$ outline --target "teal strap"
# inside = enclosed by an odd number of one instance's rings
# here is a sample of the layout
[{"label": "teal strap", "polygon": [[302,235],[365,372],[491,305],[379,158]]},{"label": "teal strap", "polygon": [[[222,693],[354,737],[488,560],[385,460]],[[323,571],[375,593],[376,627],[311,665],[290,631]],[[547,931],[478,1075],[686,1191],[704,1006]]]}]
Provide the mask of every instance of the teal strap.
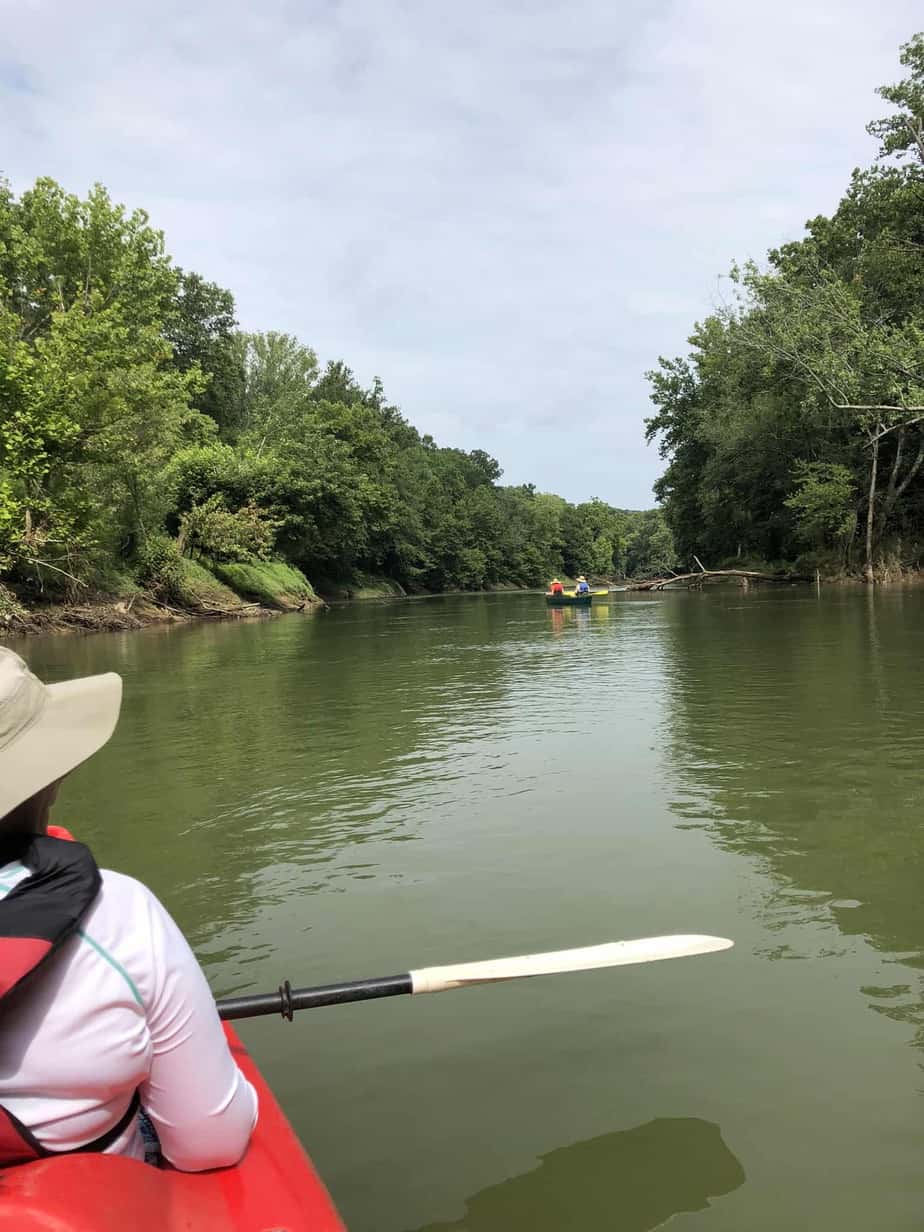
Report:
[{"label": "teal strap", "polygon": [[143,1001],[135,984],[122,965],[100,944],[81,929],[77,929],[77,934],[103,958],[125,981],[129,988],[136,1003],[143,1008]]}]

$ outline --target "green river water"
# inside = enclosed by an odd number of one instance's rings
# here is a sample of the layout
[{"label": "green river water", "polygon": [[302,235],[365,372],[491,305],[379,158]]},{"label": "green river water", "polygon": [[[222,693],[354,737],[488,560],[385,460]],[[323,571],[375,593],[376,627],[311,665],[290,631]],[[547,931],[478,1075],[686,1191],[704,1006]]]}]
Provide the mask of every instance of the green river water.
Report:
[{"label": "green river water", "polygon": [[399,972],[411,967],[674,932],[710,932],[734,938],[736,949],[718,956],[314,1011],[287,1025],[277,1018],[244,1024],[243,1033],[354,1232],[646,1232],[667,1222],[684,1231],[924,1229],[924,774],[924,591],[804,590],[622,596],[591,610],[547,611],[539,595],[464,596],[346,606],[313,617],[29,641],[17,647],[49,680],[114,668],[125,677],[124,718],[113,744],[65,785],[57,816],[92,844],[100,862],[148,881],[186,930],[218,994]]}]

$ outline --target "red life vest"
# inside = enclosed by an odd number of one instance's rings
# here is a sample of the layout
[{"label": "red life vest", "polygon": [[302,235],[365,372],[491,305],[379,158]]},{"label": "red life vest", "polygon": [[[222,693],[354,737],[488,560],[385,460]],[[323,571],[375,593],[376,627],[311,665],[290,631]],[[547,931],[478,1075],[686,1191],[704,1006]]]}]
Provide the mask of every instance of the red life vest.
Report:
[{"label": "red life vest", "polygon": [[[7,838],[0,843],[0,865],[18,860],[31,872],[0,901],[0,1032],[2,1028],[3,1002],[36,974],[65,941],[73,935],[100,892],[101,882],[100,872],[89,849],[79,843],[45,835],[29,835]],[[51,1155],[102,1151],[118,1139],[138,1112],[137,1093],[123,1117],[105,1134],[73,1151],[57,1152],[43,1147],[29,1130],[13,1113],[0,1104],[0,1166],[22,1163]]]}]

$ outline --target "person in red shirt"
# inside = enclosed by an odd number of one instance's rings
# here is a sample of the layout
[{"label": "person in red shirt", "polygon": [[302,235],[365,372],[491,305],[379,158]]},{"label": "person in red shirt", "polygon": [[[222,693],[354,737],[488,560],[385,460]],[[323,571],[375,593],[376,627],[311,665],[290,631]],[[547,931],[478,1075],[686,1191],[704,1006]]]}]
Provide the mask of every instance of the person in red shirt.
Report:
[{"label": "person in red shirt", "polygon": [[560,580],[554,577],[550,585],[550,594],[564,594],[564,589]]}]

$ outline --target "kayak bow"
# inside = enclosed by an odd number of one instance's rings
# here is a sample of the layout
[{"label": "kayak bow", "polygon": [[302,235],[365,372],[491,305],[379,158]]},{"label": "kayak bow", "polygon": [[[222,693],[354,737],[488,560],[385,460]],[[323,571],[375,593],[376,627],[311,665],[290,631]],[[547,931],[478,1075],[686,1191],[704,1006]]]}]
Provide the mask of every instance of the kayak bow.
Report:
[{"label": "kayak bow", "polygon": [[155,1168],[121,1156],[71,1154],[0,1170],[0,1232],[164,1232],[345,1232],[345,1228],[325,1188],[267,1083],[232,1027],[224,1026],[236,1062],[258,1092],[259,1120],[244,1159],[234,1167],[195,1174]]}]

